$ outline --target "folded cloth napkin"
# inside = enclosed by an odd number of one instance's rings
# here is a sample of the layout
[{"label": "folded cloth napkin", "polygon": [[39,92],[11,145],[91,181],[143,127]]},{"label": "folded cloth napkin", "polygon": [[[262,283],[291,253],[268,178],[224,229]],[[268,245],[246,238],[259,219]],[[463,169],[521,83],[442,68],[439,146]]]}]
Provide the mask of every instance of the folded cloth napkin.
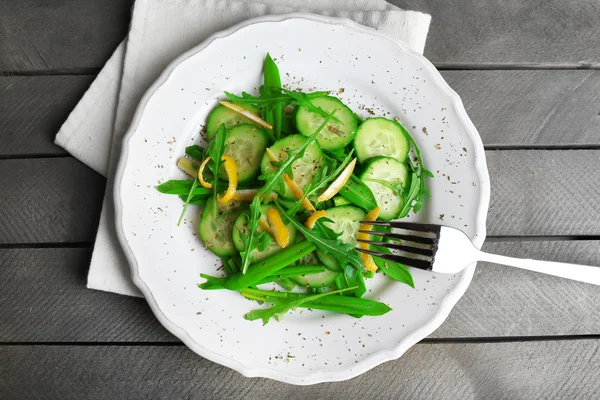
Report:
[{"label": "folded cloth napkin", "polygon": [[131,281],[129,267],[116,237],[112,188],[114,175],[121,148],[121,142],[141,98],[147,89],[174,58],[198,44],[212,34],[249,18],[265,15],[275,15],[293,12],[310,12],[329,16],[344,17],[374,28],[402,40],[411,48],[419,53],[423,51],[431,17],[420,12],[404,11],[382,0],[304,0],[300,6],[298,0],[207,0],[203,1],[181,0],[137,0],[134,5],[129,35],[118,47],[59,131],[55,142],[81,161],[108,178],[102,212],[88,277],[88,288],[141,297],[141,294]]}]

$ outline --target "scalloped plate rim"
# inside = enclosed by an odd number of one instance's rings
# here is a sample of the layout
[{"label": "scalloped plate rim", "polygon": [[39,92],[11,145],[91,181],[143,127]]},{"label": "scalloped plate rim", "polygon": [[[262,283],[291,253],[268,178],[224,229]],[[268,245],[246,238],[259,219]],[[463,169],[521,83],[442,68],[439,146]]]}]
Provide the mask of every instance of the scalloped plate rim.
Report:
[{"label": "scalloped plate rim", "polygon": [[215,352],[200,345],[184,330],[171,322],[157,304],[150,290],[138,274],[139,268],[137,260],[127,242],[122,223],[123,218],[121,192],[120,187],[127,163],[129,151],[129,142],[135,133],[140,121],[147,102],[161,86],[167,82],[172,73],[180,64],[205,48],[216,40],[228,37],[246,26],[263,23],[281,22],[291,19],[305,19],[328,24],[339,25],[393,42],[406,54],[420,61],[434,79],[438,86],[454,103],[458,116],[475,147],[476,167],[482,189],[476,220],[476,236],[475,243],[479,248],[483,244],[486,234],[486,220],[490,197],[490,183],[483,145],[477,130],[467,115],[461,100],[457,93],[448,85],[430,61],[406,46],[403,42],[346,18],[328,17],[307,13],[291,13],[273,16],[266,16],[250,19],[214,34],[198,45],[179,56],[170,64],[146,92],[139,103],[129,128],[123,139],[122,149],[115,177],[113,198],[115,206],[115,222],[118,239],[131,269],[131,275],[133,282],[141,291],[154,314],[164,327],[200,356],[230,368],[247,377],[264,377],[292,384],[303,385],[346,380],[357,376],[385,362],[399,358],[412,346],[436,330],[447,317],[453,307],[463,295],[469,285],[475,270],[475,264],[468,267],[454,290],[443,299],[436,315],[427,323],[408,335],[393,348],[375,353],[350,368],[345,368],[334,372],[319,370],[301,376],[291,374],[272,368],[248,368],[239,362]]}]

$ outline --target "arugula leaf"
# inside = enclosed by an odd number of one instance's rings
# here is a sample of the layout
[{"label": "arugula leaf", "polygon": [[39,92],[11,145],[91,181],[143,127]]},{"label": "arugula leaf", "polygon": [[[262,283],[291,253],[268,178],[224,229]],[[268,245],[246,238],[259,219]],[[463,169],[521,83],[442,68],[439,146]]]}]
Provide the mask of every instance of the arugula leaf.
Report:
[{"label": "arugula leaf", "polygon": [[[184,180],[170,180],[165,182],[155,187],[160,192],[164,194],[183,195],[188,195],[193,184],[193,180],[186,179]],[[209,196],[213,191],[200,186],[195,188],[193,192],[192,191],[193,196]]]},{"label": "arugula leaf", "polygon": [[425,177],[433,178],[433,173],[432,172],[424,168],[421,153],[419,148],[411,135],[406,132],[405,133],[416,153],[418,166],[416,168],[408,158],[408,164],[411,171],[411,182],[404,192],[404,205],[398,217],[398,219],[405,217],[412,209],[414,213],[417,213],[423,206],[425,196],[431,196],[425,185]]},{"label": "arugula leaf", "polygon": [[257,194],[256,197],[261,197],[270,193],[272,188],[277,184],[281,184],[282,176],[291,165],[299,158],[303,156],[306,149],[317,137],[334,115],[336,110],[334,109],[325,119],[318,129],[309,137],[305,141],[298,149],[288,151],[288,159],[280,163],[277,170],[269,174],[262,175],[258,178],[268,181],[265,184]]},{"label": "arugula leaf", "polygon": [[325,222],[333,223],[333,221],[327,217],[323,217],[315,221],[315,225],[313,229],[319,236],[324,237],[328,239],[334,240],[338,239],[341,235],[341,233],[336,232],[332,230],[332,229],[325,225]]},{"label": "arugula leaf", "polygon": [[260,197],[258,194],[254,197],[250,207],[250,214],[248,220],[248,226],[247,235],[240,235],[244,245],[244,249],[239,253],[242,258],[242,265],[241,270],[244,275],[252,261],[253,251],[260,246],[264,250],[268,244],[268,241],[265,245],[264,235],[269,235],[265,232],[258,233],[259,221],[261,215],[260,210],[261,203],[260,202]]},{"label": "arugula leaf", "polygon": [[188,156],[193,158],[199,161],[201,161],[205,158],[204,155],[206,150],[202,147],[198,145],[193,145],[186,147],[185,152]]},{"label": "arugula leaf", "polygon": [[217,201],[218,179],[220,168],[222,163],[221,159],[224,153],[225,147],[225,143],[226,129],[225,124],[221,124],[211,143],[210,143],[206,152],[208,157],[211,157],[212,161],[209,164],[209,169],[213,175],[212,187],[215,204],[214,211],[215,209],[215,214],[218,208]]},{"label": "arugula leaf", "polygon": [[[265,93],[260,97],[251,95],[246,92],[242,92],[242,96],[238,96],[232,93],[225,91],[225,95],[233,102],[240,104],[248,104],[261,105],[272,104],[280,100],[284,105],[293,102],[294,98],[286,94],[282,94],[270,95],[270,96]],[[303,93],[310,99],[327,96],[329,93],[329,91],[320,91],[319,92]],[[295,93],[299,93],[301,92],[290,91],[288,92]]]},{"label": "arugula leaf", "polygon": [[203,274],[200,275],[208,281],[197,285],[202,289],[212,290],[217,289],[227,289],[236,291],[256,285],[268,276],[275,275],[280,270],[294,263],[315,250],[315,245],[308,241],[302,240],[260,261],[253,263],[248,269],[246,274],[239,273],[233,276],[218,278]]},{"label": "arugula leaf", "polygon": [[[156,186],[156,189],[163,194],[168,194],[184,196],[183,201],[187,198],[189,191],[193,184],[193,180],[189,179],[185,179],[183,180],[170,180],[165,182],[160,185]],[[201,186],[197,186],[193,192],[194,197],[204,197],[206,198],[213,194],[213,190],[205,188]],[[221,190],[227,189],[228,182],[219,181],[218,189]],[[247,185],[240,184],[242,185],[238,185],[238,189],[256,189]]]},{"label": "arugula leaf", "polygon": [[344,274],[342,274],[343,278],[346,282],[346,286],[350,287],[354,287],[356,288],[350,292],[356,297],[362,297],[366,292],[366,287],[363,275],[360,271],[358,271],[354,268],[344,268]]},{"label": "arugula leaf", "polygon": [[344,149],[339,149],[335,150],[322,150],[323,154],[327,157],[334,159],[340,162],[342,162],[345,158],[346,154]]},{"label": "arugula leaf", "polygon": [[[194,196],[189,200],[189,204],[196,205],[204,205],[209,197],[203,196]],[[185,203],[187,200],[187,195],[179,195],[178,197]]]},{"label": "arugula leaf", "polygon": [[314,194],[318,191],[324,188],[331,182],[338,177],[338,176],[351,161],[354,150],[351,150],[349,154],[346,157],[331,174],[327,174],[323,173],[319,183],[306,194],[307,197]]},{"label": "arugula leaf", "polygon": [[[318,114],[325,118],[331,115],[320,107],[315,106],[311,101],[311,97],[306,93],[284,89],[280,89],[287,95],[293,99],[293,103],[299,106],[305,107],[310,111]],[[338,119],[334,117],[332,119],[336,122],[340,123],[342,122]]]},{"label": "arugula leaf", "polygon": [[281,214],[301,232],[307,240],[315,244],[319,249],[335,258],[343,266],[350,264],[355,268],[361,271],[365,269],[364,265],[358,253],[352,244],[344,244],[338,238],[332,239],[331,229],[327,230],[322,228],[317,228],[317,224],[314,225],[316,229],[310,230],[305,227],[292,216],[283,211],[276,199],[275,203]]},{"label": "arugula leaf", "polygon": [[199,182],[197,178],[196,178],[193,183],[190,189],[184,205],[178,221],[176,226],[180,226],[180,224],[184,216],[192,198],[194,190],[195,190],[198,185]]},{"label": "arugula leaf", "polygon": [[[322,297],[301,304],[298,307],[315,309],[348,314],[358,317],[363,315],[368,316],[376,316],[385,314],[391,310],[386,304],[372,300],[345,296],[338,291],[338,295]],[[309,296],[311,295],[297,293],[270,291],[255,289],[241,289],[240,294],[249,299],[265,302],[270,302],[269,299],[277,298],[283,300],[292,300]]]},{"label": "arugula leaf", "polygon": [[[402,264],[391,261],[386,260],[378,257],[373,257],[376,264],[383,272],[387,276],[395,280],[406,284],[413,288],[414,288],[414,281],[410,272],[406,266]],[[374,246],[380,251],[385,252],[390,252],[387,248],[378,247]]]},{"label": "arugula leaf", "polygon": [[[268,52],[265,58],[263,70],[264,82],[264,91],[273,96],[281,94],[281,91],[277,89],[282,86],[281,85],[280,71]],[[270,124],[274,126],[274,132],[275,140],[279,139],[281,135],[282,122],[283,118],[283,106],[282,101],[275,101],[275,103],[266,106],[266,119]]]},{"label": "arugula leaf", "polygon": [[402,182],[395,182],[395,183],[382,180],[373,178],[363,178],[364,183],[365,182],[372,182],[377,183],[391,190],[398,196],[402,198],[404,194],[405,190],[405,189]]},{"label": "arugula leaf", "polygon": [[340,195],[355,205],[367,211],[373,210],[377,205],[376,201],[372,192],[368,186],[359,178],[352,174],[350,178],[338,193]]},{"label": "arugula leaf", "polygon": [[267,324],[272,317],[279,321],[282,316],[289,311],[298,307],[305,303],[317,300],[321,298],[341,293],[345,291],[356,289],[354,286],[353,288],[342,289],[314,295],[306,295],[302,297],[298,297],[293,299],[285,299],[267,295],[264,296],[265,300],[273,304],[273,306],[266,309],[253,310],[245,315],[244,318],[248,320],[254,320],[261,319],[263,322],[263,326]]}]

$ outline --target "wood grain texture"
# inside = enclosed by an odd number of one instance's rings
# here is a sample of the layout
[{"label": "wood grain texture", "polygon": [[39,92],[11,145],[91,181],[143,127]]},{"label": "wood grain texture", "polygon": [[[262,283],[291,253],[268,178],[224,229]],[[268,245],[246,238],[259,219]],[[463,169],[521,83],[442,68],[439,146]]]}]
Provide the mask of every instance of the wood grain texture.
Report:
[{"label": "wood grain texture", "polygon": [[[600,176],[596,171],[600,154],[600,150],[528,150],[524,151],[486,151],[492,187],[490,208],[488,216],[488,235],[494,236],[569,235],[600,235]],[[0,244],[13,243],[32,243],[81,242],[90,241],[94,239],[105,182],[103,178],[72,158],[52,158],[54,159],[0,160],[0,205]]]},{"label": "wood grain texture", "polygon": [[487,151],[486,155],[491,181],[491,200],[488,215],[488,235],[494,236],[569,235],[600,235],[600,175],[595,171],[600,159],[600,150],[556,151]]},{"label": "wood grain texture", "polygon": [[591,70],[529,71],[474,71],[442,71],[442,76],[460,96],[467,112],[477,128],[485,146],[543,146],[596,145],[600,143],[600,71]]},{"label": "wood grain texture", "polygon": [[[600,334],[600,323],[597,306],[600,302],[600,287],[509,267],[485,263],[479,263],[471,284],[448,318],[432,336],[439,338],[578,335]],[[492,253],[516,257],[590,265],[600,267],[600,241],[564,241],[560,240],[544,241],[524,241],[513,240],[498,242],[486,242],[482,250]]]},{"label": "wood grain texture", "polygon": [[125,36],[128,30],[132,0],[105,0],[101,1],[89,0],[53,0],[45,1],[27,0],[11,1],[0,1],[0,71],[30,71],[69,68],[100,68]]},{"label": "wood grain texture", "polygon": [[[539,146],[600,145],[600,96],[600,71],[443,71],[442,75],[460,95],[469,115],[478,129],[486,146]],[[55,134],[91,82],[93,76],[39,76],[35,77],[0,77],[0,142],[0,157],[48,154],[66,154],[53,143]]]},{"label": "wood grain texture", "polygon": [[7,156],[42,155],[67,154],[64,150],[54,144],[54,137],[67,117],[96,76],[41,76],[39,77],[0,77],[0,143],[0,157]]},{"label": "wood grain texture", "polygon": [[[91,249],[5,249],[0,251],[0,342],[179,342],[158,323],[144,300],[86,289],[85,285]],[[481,338],[519,336],[585,335],[600,334],[600,321],[597,317],[597,306],[600,302],[600,290],[594,286],[515,269],[481,263],[470,287],[441,327],[430,337],[447,339],[458,338]],[[500,254],[586,264],[600,266],[600,241],[511,241],[498,243],[485,243],[484,250]]]},{"label": "wood grain texture", "polygon": [[496,399],[576,399],[581,400],[596,399],[600,388],[597,371],[600,366],[600,342],[596,340],[537,342],[462,344],[419,344],[410,349],[402,358],[384,364],[350,381],[299,387],[260,378],[244,378],[238,373],[199,357],[185,347],[123,346],[114,347],[102,346],[87,347],[77,346],[0,346],[0,396],[4,399],[41,398],[82,399],[136,399],[140,398],[169,399],[183,398],[190,399],[355,399],[366,398],[389,399]]},{"label": "wood grain texture", "polygon": [[[473,65],[510,66],[526,63],[532,66],[554,64],[575,67],[600,66],[600,47],[596,45],[596,39],[600,34],[600,27],[596,22],[600,17],[600,4],[590,0],[562,1],[558,0],[527,2],[516,0],[499,2],[491,0],[459,0],[448,2],[424,0],[391,0],[400,7],[431,13],[432,19],[425,55],[439,66]],[[43,2],[27,0],[23,1],[2,1],[0,8],[0,71],[23,71],[70,68],[100,68],[127,33],[132,0],[107,0],[100,2],[93,0],[50,0]]]},{"label": "wood grain texture", "polygon": [[48,159],[32,159],[0,160],[0,214],[0,244],[15,243],[36,243],[81,242],[94,240],[105,184],[105,179],[73,158],[52,158]]},{"label": "wood grain texture", "polygon": [[600,17],[600,3],[590,0],[579,0],[569,1],[555,0],[522,2],[518,0],[502,1],[486,0],[480,1],[472,0],[439,1],[421,0],[391,0],[390,2],[406,9],[412,9],[426,12],[433,15],[424,55],[439,66],[483,64],[510,65],[525,63],[551,64],[556,63],[563,64],[568,62],[578,66],[599,65],[600,57],[600,48],[592,44],[600,34],[600,27],[596,22]]},{"label": "wood grain texture", "polygon": [[0,342],[61,342],[96,341],[119,342],[178,341],[169,332],[160,325],[143,299],[86,289],[87,276],[92,248],[60,249],[8,249],[0,250],[0,320]]}]

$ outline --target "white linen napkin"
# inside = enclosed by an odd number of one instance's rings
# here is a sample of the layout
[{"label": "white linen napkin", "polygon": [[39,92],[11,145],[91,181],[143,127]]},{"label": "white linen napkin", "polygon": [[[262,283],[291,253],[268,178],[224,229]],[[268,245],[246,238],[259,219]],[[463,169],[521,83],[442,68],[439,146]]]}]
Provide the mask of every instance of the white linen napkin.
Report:
[{"label": "white linen napkin", "polygon": [[58,132],[55,142],[81,161],[109,179],[107,186],[87,283],[88,288],[141,297],[141,294],[131,281],[129,267],[116,237],[113,200],[113,179],[121,148],[121,141],[131,121],[134,112],[143,94],[173,59],[201,42],[210,35],[249,18],[265,15],[274,15],[300,11],[347,18],[374,28],[402,40],[411,48],[419,53],[423,52],[431,16],[418,12],[402,10],[382,0],[305,0],[300,7],[297,0],[208,0],[196,2],[191,0],[137,0],[134,6],[129,36],[120,44],[76,107]]}]

